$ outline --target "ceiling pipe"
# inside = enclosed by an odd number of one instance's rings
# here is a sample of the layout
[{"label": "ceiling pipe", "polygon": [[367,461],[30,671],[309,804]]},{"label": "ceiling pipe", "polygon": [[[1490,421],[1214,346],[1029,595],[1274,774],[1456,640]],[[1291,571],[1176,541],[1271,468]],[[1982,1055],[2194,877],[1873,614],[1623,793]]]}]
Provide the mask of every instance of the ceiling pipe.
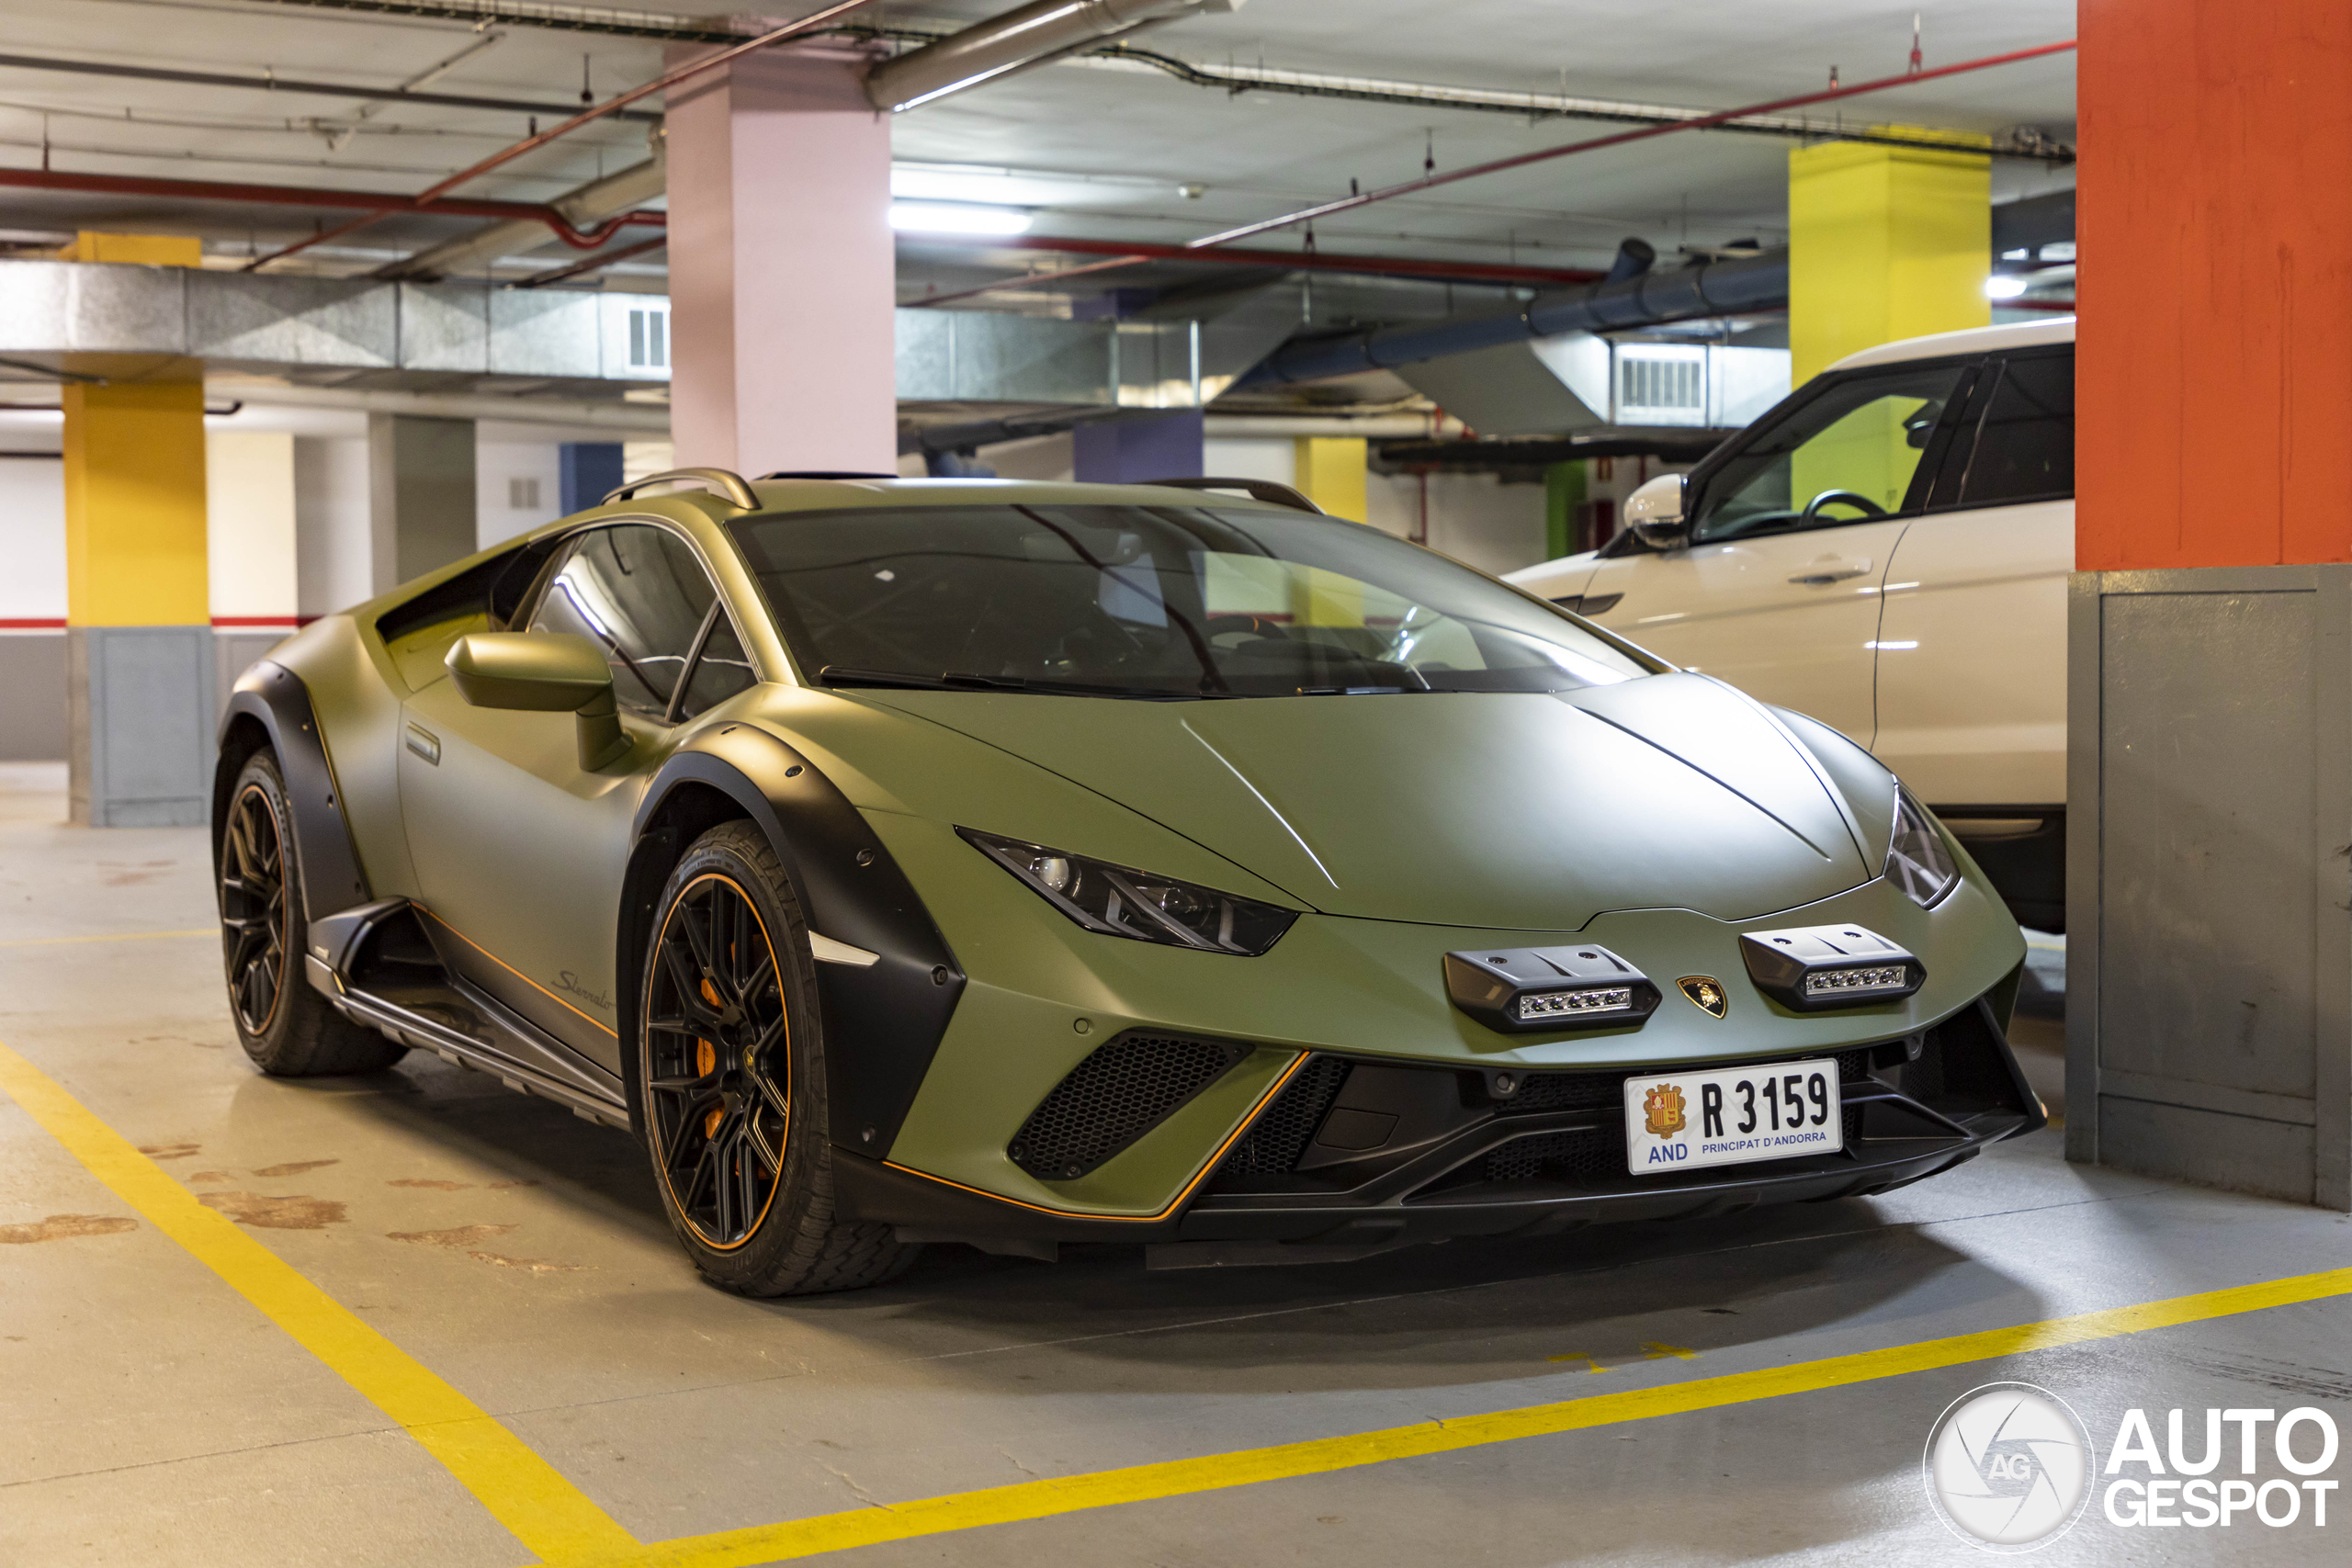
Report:
[{"label": "ceiling pipe", "polygon": [[876,110],[898,113],[1160,23],[1204,12],[1231,12],[1244,0],[1034,0],[1028,4],[886,61],[868,72],[865,92]]},{"label": "ceiling pipe", "polygon": [[[962,241],[944,236],[906,235],[910,248],[1006,249],[1258,266],[1291,271],[1318,271],[1502,286],[1521,285],[1556,286],[1593,281],[1603,275],[1591,269],[1545,267],[1440,259],[1366,255],[1340,252],[1291,252],[1231,247],[1201,253],[1178,244],[1154,244],[1110,240],[1028,234],[1018,236],[989,236]],[[1038,283],[1067,275],[1058,272],[1038,276]],[[927,305],[933,299],[904,300],[910,306]]]},{"label": "ceiling pipe", "polygon": [[[414,197],[400,193],[99,175],[51,170],[0,168],[0,186],[69,192],[363,211],[377,214],[413,210]],[[574,248],[589,249],[604,243],[616,229],[628,226],[666,226],[666,213],[640,209],[621,213],[590,230],[580,229],[553,205],[475,198],[445,197],[429,209],[435,215],[509,220],[548,230]]]},{"label": "ceiling pipe", "polygon": [[[0,68],[95,75],[264,92],[474,109],[549,118],[573,114],[576,105],[432,92],[395,87],[365,87],[277,74],[252,75],[131,65],[103,62],[0,52]],[[616,118],[646,121],[659,120],[659,111],[622,111]]]},{"label": "ceiling pipe", "polygon": [[[687,63],[583,110],[548,130],[537,133],[443,179],[410,199],[410,208],[421,210],[438,203],[452,190],[585,126],[626,109],[628,106],[747,55],[815,30],[874,0],[836,0],[835,4]],[[242,270],[250,272],[372,223],[381,214],[370,213],[249,262]]]},{"label": "ceiling pipe", "polygon": [[[547,241],[544,225],[533,220],[508,220],[448,241],[378,269],[374,276],[384,278],[436,278],[488,267],[498,260],[537,248]],[[663,161],[658,154],[662,144],[658,133],[653,143],[658,156],[578,187],[548,203],[548,207],[575,227],[589,228],[663,195],[666,183]]]},{"label": "ceiling pipe", "polygon": [[1657,273],[1639,272],[1628,277],[1543,294],[1519,309],[1296,342],[1279,350],[1237,383],[1237,387],[1314,380],[1384,369],[1573,331],[1601,332],[1625,330],[1676,321],[1776,308],[1788,299],[1788,253],[1784,250]]}]

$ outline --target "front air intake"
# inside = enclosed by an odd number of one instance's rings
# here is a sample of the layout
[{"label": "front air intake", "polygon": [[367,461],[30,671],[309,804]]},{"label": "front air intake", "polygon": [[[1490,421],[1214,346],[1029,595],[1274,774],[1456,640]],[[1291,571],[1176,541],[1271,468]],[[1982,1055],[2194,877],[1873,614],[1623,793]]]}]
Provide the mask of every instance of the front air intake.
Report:
[{"label": "front air intake", "polygon": [[1065,1077],[1027,1118],[1007,1148],[1008,1156],[1028,1174],[1042,1180],[1064,1181],[1080,1179],[1121,1153],[1211,1085],[1250,1053],[1250,1047],[1233,1043],[1160,1034],[1128,1033],[1099,1046]]}]

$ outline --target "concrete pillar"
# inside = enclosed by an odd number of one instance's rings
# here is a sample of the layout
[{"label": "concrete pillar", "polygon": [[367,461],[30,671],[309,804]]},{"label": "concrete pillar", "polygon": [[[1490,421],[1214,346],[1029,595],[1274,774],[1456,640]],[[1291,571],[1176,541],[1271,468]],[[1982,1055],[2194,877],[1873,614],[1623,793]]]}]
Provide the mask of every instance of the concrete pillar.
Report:
[{"label": "concrete pillar", "polygon": [[369,598],[374,592],[368,442],[363,437],[297,437],[294,444],[297,617],[307,619],[335,613]]},{"label": "concrete pillar", "polygon": [[[150,370],[148,379],[68,384],[62,393],[68,609],[67,663],[71,820],[85,826],[187,826],[209,818],[215,673],[208,588],[205,438],[200,367],[189,363]],[[162,265],[198,265],[201,247],[195,239],[83,234],[71,250],[72,259]]]},{"label": "concrete pillar", "polygon": [[382,593],[422,574],[475,553],[477,541],[475,426],[471,420],[371,412],[368,416],[368,457],[372,593]]},{"label": "concrete pillar", "polygon": [[624,447],[620,442],[562,443],[560,449],[560,515],[567,515],[595,505],[624,482]]},{"label": "concrete pillar", "polygon": [[1130,483],[1170,478],[1204,477],[1204,417],[1200,410],[1186,410],[1156,416],[1116,419],[1078,427],[1072,434],[1075,479],[1080,482]]},{"label": "concrete pillar", "polygon": [[210,616],[214,633],[216,703],[224,707],[238,675],[296,628],[298,613],[297,511],[294,436],[288,433],[215,430],[207,441],[208,574]]},{"label": "concrete pillar", "polygon": [[1545,495],[1545,559],[1555,559],[1590,547],[1579,537],[1579,510],[1584,502],[1587,489],[1586,462],[1579,460],[1548,465],[1544,471]]},{"label": "concrete pillar", "polygon": [[1991,307],[1983,288],[1990,267],[1989,157],[1971,152],[1833,142],[1792,150],[1789,155],[1790,328],[1792,383],[1799,385],[1841,356],[1881,344],[1915,335],[1988,325]]},{"label": "concrete pillar", "polygon": [[1368,517],[1366,472],[1368,444],[1364,439],[1341,437],[1298,437],[1295,442],[1295,487],[1329,514],[1363,523]]},{"label": "concrete pillar", "polygon": [[[759,474],[778,469],[897,470],[893,247],[888,218],[891,133],[888,118],[875,113],[857,85],[865,56],[847,51],[813,47],[752,54],[703,76],[667,96],[673,427],[677,463]],[[671,62],[682,64],[705,50],[672,51]]]},{"label": "concrete pillar", "polygon": [[2352,1208],[2352,11],[2339,0],[2287,0],[2252,8],[2221,0],[2085,0],[2080,11],[2081,135],[2076,560],[2069,626],[2068,1156],[2345,1209]]}]

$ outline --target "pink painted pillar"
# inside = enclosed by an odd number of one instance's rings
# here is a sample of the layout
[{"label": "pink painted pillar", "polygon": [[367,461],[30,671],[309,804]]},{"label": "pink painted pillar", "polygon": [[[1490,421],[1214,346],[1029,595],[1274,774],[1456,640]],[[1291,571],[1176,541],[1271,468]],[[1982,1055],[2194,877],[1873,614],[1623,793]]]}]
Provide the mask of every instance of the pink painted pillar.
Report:
[{"label": "pink painted pillar", "polygon": [[[863,55],[816,47],[749,55],[668,95],[667,123],[673,439],[678,464],[726,468],[752,477],[780,468],[896,471],[894,246],[888,221],[891,130],[857,87]],[[670,56],[673,65],[706,51],[682,49]]]}]

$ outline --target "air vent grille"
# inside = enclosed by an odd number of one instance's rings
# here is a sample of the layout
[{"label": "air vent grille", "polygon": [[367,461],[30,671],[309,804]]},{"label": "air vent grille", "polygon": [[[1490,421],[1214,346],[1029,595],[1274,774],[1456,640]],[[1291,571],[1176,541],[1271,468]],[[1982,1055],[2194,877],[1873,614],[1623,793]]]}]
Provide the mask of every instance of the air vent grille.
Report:
[{"label": "air vent grille", "polygon": [[1042,1180],[1061,1181],[1080,1179],[1122,1152],[1216,1081],[1250,1051],[1245,1044],[1160,1034],[1131,1033],[1107,1043],[1091,1053],[1063,1078],[1028,1117],[1007,1149],[1008,1156],[1025,1171]]}]

